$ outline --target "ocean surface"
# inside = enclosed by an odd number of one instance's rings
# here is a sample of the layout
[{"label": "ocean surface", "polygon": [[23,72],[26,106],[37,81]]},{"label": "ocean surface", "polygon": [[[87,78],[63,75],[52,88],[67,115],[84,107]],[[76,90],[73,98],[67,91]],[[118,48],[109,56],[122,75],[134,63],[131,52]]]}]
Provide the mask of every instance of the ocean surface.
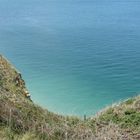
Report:
[{"label": "ocean surface", "polygon": [[107,106],[120,101],[139,94],[140,92],[140,0],[0,0],[0,53],[4,54],[21,72],[34,101],[39,104],[45,107],[49,110],[60,114],[81,116],[85,115],[90,116]]}]

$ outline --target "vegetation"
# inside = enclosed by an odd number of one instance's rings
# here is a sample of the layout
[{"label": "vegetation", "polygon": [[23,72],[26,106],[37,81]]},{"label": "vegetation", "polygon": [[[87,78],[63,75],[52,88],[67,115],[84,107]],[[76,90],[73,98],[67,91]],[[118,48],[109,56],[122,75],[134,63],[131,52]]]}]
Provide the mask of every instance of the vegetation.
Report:
[{"label": "vegetation", "polygon": [[[118,109],[118,107],[110,108],[105,112],[101,115],[100,114],[99,119],[100,121],[109,122],[107,123],[112,122],[118,125],[122,128],[126,128],[126,129],[128,128],[134,131],[136,131],[140,132],[140,113],[136,108],[131,106],[132,107],[124,106],[125,104],[125,102],[121,108],[120,109],[120,105]],[[132,105],[134,105],[133,103]]]},{"label": "vegetation", "polygon": [[3,140],[112,140],[140,140],[140,97],[131,98],[121,103],[115,105],[104,110],[93,117],[85,120],[75,117],[63,116],[55,114],[35,104],[26,96],[25,91],[27,91],[24,80],[21,78],[23,77],[17,78],[19,74],[7,60],[0,55],[0,139]]}]

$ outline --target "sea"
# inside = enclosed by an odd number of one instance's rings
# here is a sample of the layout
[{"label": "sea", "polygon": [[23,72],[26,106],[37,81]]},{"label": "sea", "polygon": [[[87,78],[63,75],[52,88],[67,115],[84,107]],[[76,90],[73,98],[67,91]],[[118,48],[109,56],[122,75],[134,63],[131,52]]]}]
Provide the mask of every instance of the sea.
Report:
[{"label": "sea", "polygon": [[46,108],[52,112],[64,115],[70,115],[82,117],[85,115],[91,116],[108,106],[138,95],[140,92],[140,0],[0,0],[0,53],[10,60],[13,65],[21,72],[29,91],[30,91],[32,100],[36,103]]}]

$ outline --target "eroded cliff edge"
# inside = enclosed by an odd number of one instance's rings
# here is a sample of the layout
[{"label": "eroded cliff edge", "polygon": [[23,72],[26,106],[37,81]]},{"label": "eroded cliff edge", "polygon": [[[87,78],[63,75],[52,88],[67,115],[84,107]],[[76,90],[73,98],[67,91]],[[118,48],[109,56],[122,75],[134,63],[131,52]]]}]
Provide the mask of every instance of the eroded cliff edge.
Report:
[{"label": "eroded cliff edge", "polygon": [[52,113],[49,111],[40,107],[30,100],[30,96],[20,72],[18,72],[8,60],[1,55],[0,56],[0,139],[3,140],[112,140],[140,140],[140,97],[138,96],[127,100],[123,102],[107,108],[102,111],[93,117],[83,120],[76,117],[63,116]]}]

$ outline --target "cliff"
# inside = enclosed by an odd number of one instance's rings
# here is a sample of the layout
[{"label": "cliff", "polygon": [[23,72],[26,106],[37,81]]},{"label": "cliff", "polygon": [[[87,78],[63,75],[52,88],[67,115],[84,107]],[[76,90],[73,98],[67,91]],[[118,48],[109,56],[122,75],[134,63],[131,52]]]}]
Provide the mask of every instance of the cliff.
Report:
[{"label": "cliff", "polygon": [[0,140],[140,140],[140,97],[138,96],[127,100],[123,102],[107,108],[102,111],[93,117],[85,120],[82,120],[76,117],[63,116],[55,114],[47,110],[42,108],[31,101],[29,92],[26,88],[25,83],[20,73],[13,66],[10,62],[1,55],[0,56]]}]

